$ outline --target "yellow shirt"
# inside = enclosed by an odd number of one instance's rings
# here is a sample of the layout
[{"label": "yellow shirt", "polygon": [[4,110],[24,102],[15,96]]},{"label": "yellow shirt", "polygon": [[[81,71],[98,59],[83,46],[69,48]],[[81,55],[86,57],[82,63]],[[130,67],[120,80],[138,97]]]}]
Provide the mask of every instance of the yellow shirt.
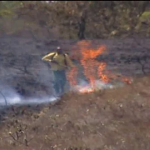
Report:
[{"label": "yellow shirt", "polygon": [[[46,55],[42,58],[42,60],[49,61],[51,65],[51,69],[56,71],[57,70],[63,70],[67,69],[68,66],[73,67],[74,66],[73,63],[67,54],[66,53],[64,57],[64,54],[58,54],[55,52],[51,52],[53,53],[50,53]],[[59,64],[54,63],[50,62],[54,60],[55,61]],[[66,59],[67,66],[66,67],[65,60]],[[53,60],[52,60],[52,56],[53,56]]]}]

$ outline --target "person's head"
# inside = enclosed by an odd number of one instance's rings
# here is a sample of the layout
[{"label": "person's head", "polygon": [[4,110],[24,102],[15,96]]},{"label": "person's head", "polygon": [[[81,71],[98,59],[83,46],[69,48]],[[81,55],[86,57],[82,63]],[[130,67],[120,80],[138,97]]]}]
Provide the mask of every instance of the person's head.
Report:
[{"label": "person's head", "polygon": [[62,54],[63,52],[61,47],[57,47],[57,52],[58,54]]}]

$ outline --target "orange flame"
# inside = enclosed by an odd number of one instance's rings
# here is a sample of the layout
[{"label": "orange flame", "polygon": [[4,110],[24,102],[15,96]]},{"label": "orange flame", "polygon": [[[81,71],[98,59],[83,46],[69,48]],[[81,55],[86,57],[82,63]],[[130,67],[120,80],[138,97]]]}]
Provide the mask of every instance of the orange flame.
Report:
[{"label": "orange flame", "polygon": [[[105,83],[107,83],[111,80],[109,79],[114,79],[118,78],[117,75],[115,75],[111,73],[109,73],[109,77],[105,74],[106,64],[105,62],[99,62],[96,60],[95,59],[98,55],[102,54],[106,49],[107,48],[103,45],[99,47],[96,49],[91,48],[91,43],[86,41],[80,41],[82,42],[78,42],[77,45],[79,48],[81,56],[80,62],[83,67],[84,74],[89,81],[90,85],[91,86],[86,86],[79,89],[79,92],[84,93],[90,93],[94,91],[96,89],[95,84],[96,79],[99,78]],[[70,84],[73,85],[77,85],[77,78],[78,70],[76,66],[69,71],[67,75],[67,79],[68,79]],[[131,84],[131,80],[127,79],[129,78],[122,77],[121,80],[122,81],[128,84]]]},{"label": "orange flame", "polygon": [[[108,82],[108,78],[107,77],[103,72],[105,70],[106,64],[104,63],[99,63],[99,62],[95,60],[95,58],[106,50],[106,48],[105,46],[101,46],[96,49],[89,48],[91,43],[86,41],[82,41],[77,44],[78,45],[80,49],[80,53],[82,57],[80,61],[81,65],[83,66],[84,74],[89,81],[90,85],[92,89],[90,89],[87,87],[84,88],[79,91],[81,92],[85,92],[83,91],[92,92],[95,87],[95,80],[99,77],[104,82]],[[77,83],[76,79],[78,71],[77,68],[73,68],[69,73],[68,71],[67,77],[71,85],[76,85]]]},{"label": "orange flame", "polygon": [[79,88],[79,92],[84,93],[90,93],[94,91],[95,90],[86,86],[84,87],[80,89]]},{"label": "orange flame", "polygon": [[125,77],[122,79],[122,83],[123,82],[127,84],[131,84],[132,83],[132,79],[130,79]]},{"label": "orange flame", "polygon": [[68,72],[67,73],[67,80],[69,81],[70,85],[74,86],[77,85],[77,79],[76,81],[77,77],[77,73],[78,73],[77,67],[75,67],[71,68],[72,69]]},{"label": "orange flame", "polygon": [[102,54],[106,48],[105,46],[100,46],[99,48],[95,49],[91,49],[90,46],[90,42],[87,42],[83,41],[78,43],[78,46],[80,46],[80,50],[82,55],[82,58],[80,62],[84,69],[84,74],[87,78],[89,81],[92,88],[95,88],[95,81],[97,77],[100,77],[103,82],[108,82],[108,80],[107,76],[103,74],[103,72],[105,68],[106,64],[104,63],[100,63],[94,59],[99,55]]},{"label": "orange flame", "polygon": [[98,68],[98,72],[99,76],[102,80],[104,83],[108,83],[109,82],[109,78],[103,73],[104,69],[105,71],[106,63],[100,63],[99,67]]}]

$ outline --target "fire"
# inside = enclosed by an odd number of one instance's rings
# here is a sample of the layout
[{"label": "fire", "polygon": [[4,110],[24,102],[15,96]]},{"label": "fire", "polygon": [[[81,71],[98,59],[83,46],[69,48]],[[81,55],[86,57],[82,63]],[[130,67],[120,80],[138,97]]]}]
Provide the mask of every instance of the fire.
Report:
[{"label": "fire", "polygon": [[132,83],[132,79],[130,79],[125,77],[122,79],[122,83],[123,82],[127,84],[131,84]]},{"label": "fire", "polygon": [[74,66],[68,73],[67,71],[67,80],[69,81],[70,85],[74,86],[77,85],[77,81],[76,78],[77,80],[77,75],[78,71],[77,67]]},{"label": "fire", "polygon": [[[106,63],[104,62],[98,62],[96,59],[96,57],[100,55],[106,50],[106,46],[104,45],[100,46],[96,49],[91,48],[91,43],[86,41],[82,41],[78,43],[77,44],[78,48],[79,46],[79,51],[81,56],[80,61],[81,66],[82,64],[84,74],[87,79],[88,79],[90,85],[82,87],[78,87],[78,91],[82,93],[90,93],[94,91],[95,91],[96,87],[95,82],[98,78],[99,79],[104,83],[108,83],[110,80],[111,79],[117,79],[117,75],[111,74],[113,73],[109,73],[108,72],[109,76],[105,74],[106,70]],[[78,71],[77,67],[74,67],[68,72],[67,77],[67,78],[70,84],[74,86],[77,85],[77,79]],[[127,79],[129,78],[122,77],[121,80],[122,81],[128,84],[131,84],[131,80]]]},{"label": "fire", "polygon": [[105,70],[106,65],[105,63],[101,63],[94,59],[99,55],[102,54],[106,49],[107,48],[103,45],[99,47],[96,49],[91,49],[90,46],[90,42],[87,42],[83,41],[79,43],[78,42],[78,46],[80,46],[80,49],[82,57],[81,62],[80,60],[82,67],[83,65],[84,73],[84,74],[89,81],[90,84],[93,89],[95,88],[95,81],[98,77],[104,82],[108,82],[108,79],[106,75],[105,75],[103,71]]},{"label": "fire", "polygon": [[81,93],[90,93],[94,91],[95,90],[87,86],[84,87],[80,88],[79,91]]},{"label": "fire", "polygon": [[[83,93],[88,92],[93,92],[93,91],[95,88],[95,81],[98,77],[99,78],[105,83],[109,81],[107,76],[105,75],[103,71],[105,70],[106,64],[107,63],[101,63],[95,60],[96,57],[101,54],[106,50],[106,47],[104,45],[99,47],[96,49],[94,49],[90,48],[91,43],[86,41],[82,41],[77,44],[79,46],[80,50],[81,57],[80,62],[83,67],[84,74],[87,79],[89,80],[90,88],[86,87],[83,88],[79,90],[79,91]],[[78,71],[76,67],[69,71],[67,77],[71,85],[77,85],[77,81],[76,80]]]},{"label": "fire", "polygon": [[103,73],[104,69],[105,71],[106,63],[100,63],[99,67],[98,68],[99,77],[101,78],[104,83],[110,82],[109,81],[108,77]]}]

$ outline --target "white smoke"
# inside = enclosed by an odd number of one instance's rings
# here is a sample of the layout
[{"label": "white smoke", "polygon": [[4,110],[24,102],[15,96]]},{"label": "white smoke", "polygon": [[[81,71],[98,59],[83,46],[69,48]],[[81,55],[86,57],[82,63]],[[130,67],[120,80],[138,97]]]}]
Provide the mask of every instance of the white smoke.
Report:
[{"label": "white smoke", "polygon": [[4,106],[8,105],[6,106],[15,105],[29,105],[27,104],[33,105],[40,104],[49,103],[57,100],[57,98],[53,96],[42,97],[38,98],[39,97],[31,98],[25,98],[18,94],[16,91],[9,87],[4,86],[2,87],[4,88],[0,87],[0,106]]},{"label": "white smoke", "polygon": [[[121,82],[116,82],[115,84],[113,83],[104,83],[103,81],[99,80],[97,80],[93,81],[95,82],[95,87],[94,85],[95,89],[93,90],[97,91],[96,90],[111,89],[118,87],[124,86],[123,85],[123,83]],[[80,80],[78,85],[75,86],[70,89],[73,91],[78,92],[83,91],[81,90],[85,88],[90,91],[91,89],[92,91],[92,87],[87,81],[83,80]]]},{"label": "white smoke", "polygon": [[[6,106],[17,105],[31,105],[44,104],[53,102],[58,100],[59,98],[54,96],[54,95],[43,97],[26,98],[23,97],[17,93],[14,89],[9,87],[9,86],[4,85],[2,86],[1,84],[0,89],[0,106],[2,107],[8,105]],[[109,89],[111,89],[117,87],[122,86],[122,84],[118,84],[118,83],[114,85],[110,83],[105,83],[99,80],[96,80],[95,83],[96,90]],[[69,89],[71,90],[68,91],[81,92],[79,91],[85,87],[90,90],[91,89],[92,89],[91,85],[86,81],[81,79],[79,82],[79,84]]]},{"label": "white smoke", "polygon": [[[99,90],[104,89],[111,89],[115,87],[113,85],[109,83],[105,83],[99,80],[95,80],[94,83],[95,81],[95,89]],[[74,91],[75,91],[79,92],[82,88],[86,87],[88,89],[92,89],[91,85],[86,81],[85,80],[81,80],[78,85],[74,86],[72,89]]]}]

